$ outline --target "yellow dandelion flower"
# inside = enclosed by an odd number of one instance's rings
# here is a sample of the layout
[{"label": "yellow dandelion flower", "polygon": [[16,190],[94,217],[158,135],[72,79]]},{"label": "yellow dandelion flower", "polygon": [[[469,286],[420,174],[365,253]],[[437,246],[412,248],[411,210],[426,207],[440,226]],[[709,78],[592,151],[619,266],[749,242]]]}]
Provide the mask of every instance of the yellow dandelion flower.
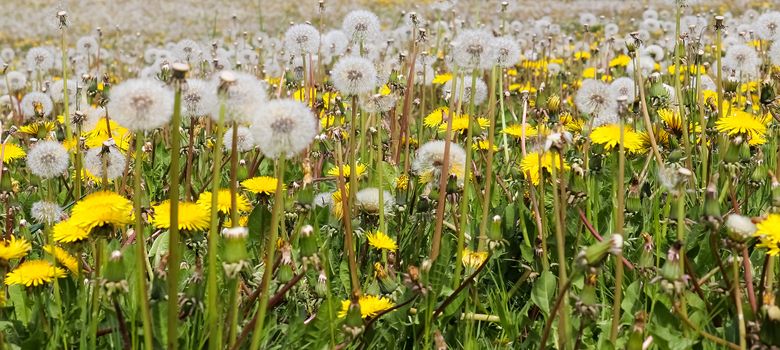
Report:
[{"label": "yellow dandelion flower", "polygon": [[[607,124],[594,129],[590,135],[590,139],[595,144],[603,145],[605,151],[610,151],[618,145],[620,140],[620,127],[616,124]],[[623,134],[625,148],[628,152],[638,154],[646,151],[642,138],[639,133],[635,132],[629,127],[624,127]]]},{"label": "yellow dandelion flower", "polygon": [[587,51],[576,51],[573,56],[575,60],[587,60],[591,58],[591,53]]},{"label": "yellow dandelion flower", "polygon": [[[366,172],[366,165],[361,163],[357,162],[356,167],[357,171],[356,172],[358,178],[362,177]],[[327,175],[333,177],[339,176],[339,167],[334,166],[327,171]],[[345,178],[349,178],[351,175],[351,169],[350,165],[342,165],[342,171]]]},{"label": "yellow dandelion flower", "polygon": [[383,85],[382,85],[379,90],[379,94],[386,96],[393,92],[392,91],[387,84]]},{"label": "yellow dandelion flower", "polygon": [[[232,207],[230,189],[222,189],[218,191],[217,205],[219,213],[228,214]],[[208,211],[210,211],[212,200],[212,196],[211,192],[207,191],[200,194],[197,203],[203,207]],[[250,204],[247,198],[241,194],[237,194],[237,209],[239,212],[248,211],[250,208]]]},{"label": "yellow dandelion flower", "polygon": [[624,54],[622,54],[609,61],[609,67],[625,67],[631,62],[631,58]]},{"label": "yellow dandelion flower", "polygon": [[[487,150],[491,148],[488,140],[478,140],[478,141],[472,144],[472,149],[477,150]],[[499,150],[495,143],[492,145],[492,149],[494,152]]]},{"label": "yellow dandelion flower", "polygon": [[34,136],[43,135],[48,135],[56,128],[56,124],[51,121],[43,121],[41,122],[33,122],[29,124],[23,126],[19,128],[19,131],[26,134]]},{"label": "yellow dandelion flower", "polygon": [[15,144],[9,143],[4,143],[4,150],[2,150],[3,154],[3,162],[7,163],[11,161],[16,159],[20,159],[26,157],[26,152],[22,148]]},{"label": "yellow dandelion flower", "polygon": [[248,179],[241,182],[242,187],[243,187],[248,191],[255,194],[271,195],[275,193],[277,188],[278,182],[277,178],[266,176],[259,176]]},{"label": "yellow dandelion flower", "polygon": [[25,257],[31,249],[31,245],[26,239],[22,238],[17,238],[11,235],[9,240],[0,241],[0,260],[7,261],[14,259],[19,259]]},{"label": "yellow dandelion flower", "polygon": [[[471,119],[468,115],[464,115],[453,118],[452,123],[452,132],[462,132],[467,130],[470,124]],[[489,120],[478,116],[477,121],[480,129],[486,129],[489,125]],[[445,132],[448,124],[444,123],[439,126],[439,132]]]},{"label": "yellow dandelion flower", "polygon": [[377,249],[383,249],[391,251],[396,251],[398,247],[395,241],[390,237],[384,233],[377,230],[377,231],[369,233],[366,236],[369,245]]},{"label": "yellow dandelion flower", "polygon": [[435,109],[425,117],[423,122],[426,127],[438,127],[443,122],[444,118],[448,116],[449,110],[447,106],[443,106]]},{"label": "yellow dandelion flower", "polygon": [[[375,316],[384,311],[393,307],[394,303],[388,298],[370,295],[363,295],[359,297],[358,302],[360,309],[362,318],[370,318]],[[351,301],[349,300],[343,300],[341,309],[337,316],[340,318],[346,317]]]},{"label": "yellow dandelion flower", "polygon": [[51,282],[56,278],[62,278],[66,276],[66,272],[63,268],[56,267],[47,261],[43,260],[28,260],[18,266],[12,271],[7,274],[5,280],[5,285],[23,285],[27,287],[43,285]]},{"label": "yellow dandelion flower", "polygon": [[[331,194],[332,200],[332,204],[331,206],[334,216],[341,219],[343,215],[343,205],[342,201],[343,199],[341,190],[338,188]],[[349,184],[345,184],[345,194],[348,199],[349,196]]]},{"label": "yellow dandelion flower", "polygon": [[596,74],[596,70],[594,67],[590,67],[583,70],[582,77],[587,79],[591,79],[595,78]]},{"label": "yellow dandelion flower", "polygon": [[[540,171],[544,170],[550,172],[552,171],[552,167],[555,166],[556,170],[561,171],[560,159],[551,152],[546,152],[540,155],[538,152],[529,152],[521,161],[520,167],[522,172],[528,174],[533,185],[538,185],[540,181]],[[563,166],[563,171],[570,169],[569,165],[564,161]]]},{"label": "yellow dandelion flower", "polygon": [[74,274],[78,274],[79,270],[79,264],[76,258],[66,251],[58,246],[54,246],[52,250],[52,246],[45,246],[44,249],[46,252],[54,256],[57,262],[58,262],[63,266],[67,268],[70,272]]},{"label": "yellow dandelion flower", "polygon": [[70,220],[75,225],[88,232],[97,227],[107,225],[124,225],[132,223],[132,218],[133,206],[130,200],[116,193],[108,191],[102,191],[90,194],[77,203],[73,208]]},{"label": "yellow dandelion flower", "polygon": [[503,129],[501,132],[510,136],[518,138],[521,138],[523,134],[523,129],[525,129],[525,138],[533,137],[538,135],[537,129],[533,126],[527,123],[523,124],[516,124],[510,125]]},{"label": "yellow dandelion flower", "polygon": [[[337,120],[336,121],[336,116],[335,116],[331,114],[326,114],[320,118],[320,125],[322,129],[326,129],[335,125]],[[342,116],[340,116],[338,121],[340,124],[344,124],[345,120],[346,119]]]},{"label": "yellow dandelion flower", "polygon": [[761,242],[757,246],[768,249],[767,254],[774,256],[780,255],[780,214],[770,214],[762,221],[756,224],[756,229],[755,236],[760,238]]},{"label": "yellow dandelion flower", "polygon": [[527,82],[523,84],[514,83],[516,84],[510,84],[509,87],[508,87],[510,91],[527,91],[531,94],[535,94],[537,91],[536,87],[531,86],[530,82]]},{"label": "yellow dandelion flower", "polygon": [[564,126],[566,130],[572,133],[577,133],[581,132],[583,128],[585,123],[583,119],[573,117],[571,113],[565,112],[560,115],[559,120]]},{"label": "yellow dandelion flower", "polygon": [[[189,202],[178,202],[179,213],[178,220],[178,226],[180,230],[197,231],[204,231],[208,229],[210,225],[210,213],[208,209],[197,203]],[[156,228],[163,229],[169,229],[171,224],[170,211],[170,200],[166,200],[153,207],[154,213],[151,222]]]},{"label": "yellow dandelion flower", "polygon": [[765,138],[767,127],[765,123],[751,114],[734,108],[733,107],[730,114],[716,121],[715,127],[718,131],[726,134],[730,136],[746,136],[751,142],[751,144],[755,144],[756,141],[765,140]]},{"label": "yellow dandelion flower", "polygon": [[62,243],[68,243],[79,242],[85,240],[89,237],[89,231],[85,230],[82,228],[76,225],[70,220],[59,221],[53,228],[53,238],[55,242]]},{"label": "yellow dandelion flower", "polygon": [[402,191],[408,189],[409,179],[408,175],[404,174],[402,174],[395,179],[395,188]]},{"label": "yellow dandelion flower", "polygon": [[432,82],[435,84],[443,84],[451,80],[452,80],[453,77],[451,73],[443,73],[445,74],[436,75],[433,80]]},{"label": "yellow dandelion flower", "polygon": [[484,263],[488,256],[488,252],[479,252],[471,251],[470,249],[466,248],[463,252],[461,261],[464,267],[467,267],[472,269],[476,269],[480,267]]},{"label": "yellow dandelion flower", "polygon": [[[248,216],[239,216],[238,221],[238,226],[243,227],[247,227],[249,218]],[[228,216],[225,221],[224,226],[225,227],[233,227],[232,221],[230,217]]]}]

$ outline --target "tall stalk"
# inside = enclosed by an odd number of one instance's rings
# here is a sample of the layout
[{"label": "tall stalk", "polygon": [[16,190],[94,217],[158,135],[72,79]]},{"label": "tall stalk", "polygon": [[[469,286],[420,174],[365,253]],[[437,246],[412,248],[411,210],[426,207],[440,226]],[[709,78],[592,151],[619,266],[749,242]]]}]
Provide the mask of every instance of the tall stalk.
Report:
[{"label": "tall stalk", "polygon": [[143,171],[143,132],[139,130],[136,134],[135,144],[135,156],[133,188],[134,214],[135,224],[134,224],[136,255],[136,276],[138,285],[136,289],[140,305],[144,335],[144,349],[152,349],[154,336],[152,328],[152,322],[147,290],[145,237],[143,229],[141,179]]},{"label": "tall stalk", "polygon": [[[618,234],[623,235],[624,230],[625,192],[624,186],[625,182],[625,147],[624,145],[625,131],[624,119],[622,115],[619,118],[619,134],[618,175],[616,182],[616,192],[617,200],[615,232]],[[616,276],[615,293],[613,301],[613,309],[610,338],[612,344],[616,344],[619,329],[622,293],[622,286],[624,271],[622,260],[622,249],[619,254],[615,257],[615,272]]]},{"label": "tall stalk", "polygon": [[463,256],[463,251],[465,247],[465,235],[468,228],[470,177],[470,171],[472,160],[473,128],[478,127],[474,114],[475,108],[474,99],[478,70],[474,69],[471,75],[471,86],[469,96],[468,116],[469,120],[466,132],[466,142],[465,147],[466,157],[463,172],[463,186],[460,207],[460,213],[457,244],[457,257],[453,279],[453,288],[457,288],[460,284],[461,279],[462,267],[461,261]]},{"label": "tall stalk", "polygon": [[167,343],[170,350],[175,350],[178,346],[178,290],[179,264],[180,259],[179,244],[180,240],[178,223],[179,211],[179,157],[180,143],[181,105],[182,90],[186,73],[190,68],[184,64],[173,64],[175,93],[174,98],[173,115],[170,127],[171,137],[171,155],[169,175],[170,181],[170,214],[168,270],[167,278],[168,298],[168,315],[167,319],[168,333]]},{"label": "tall stalk", "polygon": [[283,189],[285,165],[285,157],[283,153],[276,162],[276,170],[277,186],[275,194],[271,222],[271,231],[265,246],[266,250],[263,275],[257,320],[252,338],[250,349],[255,350],[259,348],[262,336],[265,318],[268,306],[270,282],[273,274],[273,266],[278,234],[279,222],[282,215],[284,198]]},{"label": "tall stalk", "polygon": [[209,349],[221,349],[221,332],[217,332],[219,325],[219,303],[217,287],[217,276],[219,269],[217,265],[217,254],[219,234],[218,229],[219,220],[218,217],[218,192],[221,184],[222,150],[222,146],[224,130],[224,123],[226,111],[226,103],[224,94],[220,94],[220,106],[218,120],[216,124],[216,137],[214,149],[211,188],[212,193],[210,207],[210,228],[208,238],[208,264],[207,287],[207,320],[209,328],[212,333],[214,338],[209,340]]}]

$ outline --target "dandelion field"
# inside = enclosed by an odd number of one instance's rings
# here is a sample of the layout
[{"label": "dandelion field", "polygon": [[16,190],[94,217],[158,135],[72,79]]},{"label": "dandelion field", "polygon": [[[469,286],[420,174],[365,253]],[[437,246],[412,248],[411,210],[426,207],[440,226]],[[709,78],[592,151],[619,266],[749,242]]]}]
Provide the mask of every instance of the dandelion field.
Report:
[{"label": "dandelion field", "polygon": [[780,247],[780,3],[769,1],[482,1],[476,0],[247,2],[228,3],[187,0],[162,3],[36,0],[25,6],[1,2],[0,47],[0,349],[780,349],[780,308],[776,304]]}]

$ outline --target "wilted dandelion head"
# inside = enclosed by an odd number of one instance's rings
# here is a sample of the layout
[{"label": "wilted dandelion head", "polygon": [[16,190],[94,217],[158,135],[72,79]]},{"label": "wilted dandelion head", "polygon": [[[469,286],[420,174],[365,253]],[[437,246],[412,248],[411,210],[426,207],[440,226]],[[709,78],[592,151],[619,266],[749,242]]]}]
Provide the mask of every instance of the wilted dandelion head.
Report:
[{"label": "wilted dandelion head", "polygon": [[737,77],[742,79],[743,81],[754,78],[758,75],[758,69],[761,61],[755,49],[745,44],[737,44],[730,47],[726,52],[726,54],[723,59],[724,70],[732,70],[736,73]]},{"label": "wilted dandelion head", "polygon": [[297,24],[288,28],[284,37],[284,43],[287,54],[295,56],[309,55],[317,52],[320,44],[320,35],[318,30],[310,24]]},{"label": "wilted dandelion head", "polygon": [[62,220],[63,214],[63,210],[57,203],[45,201],[39,201],[32,204],[30,212],[32,217],[39,223],[48,224],[48,225],[56,223]]},{"label": "wilted dandelion head", "polygon": [[492,67],[497,61],[496,57],[498,52],[491,47],[491,44],[495,39],[492,34],[484,30],[463,30],[457,36],[452,43],[452,55],[453,63],[458,67],[466,69],[486,69]]},{"label": "wilted dandelion head", "polygon": [[[363,213],[373,215],[379,214],[380,206],[380,201],[379,197],[380,189],[372,187],[370,188],[366,188],[359,191],[355,194],[355,201],[357,209]],[[392,206],[396,203],[391,193],[387,191],[383,191],[382,200],[384,203],[383,210],[384,208],[384,214],[389,215],[392,211]]]},{"label": "wilted dandelion head", "polygon": [[371,92],[375,88],[377,79],[377,71],[372,62],[365,58],[354,56],[348,56],[340,59],[334,66],[331,72],[331,79],[336,89],[345,95],[357,95]]},{"label": "wilted dandelion head", "polygon": [[315,137],[319,129],[319,123],[314,115],[307,106],[297,101],[288,99],[270,101],[257,113],[250,129],[255,141],[265,155],[270,158],[276,158],[282,155],[286,157],[292,157],[304,150]]},{"label": "wilted dandelion head", "polygon": [[768,40],[777,40],[780,35],[780,12],[772,11],[763,14],[759,16],[754,25],[754,29],[756,33],[761,39]]},{"label": "wilted dandelion head", "polygon": [[111,91],[111,98],[108,105],[112,118],[124,127],[134,131],[151,130],[163,126],[170,120],[173,110],[173,93],[158,81],[147,79],[130,79],[113,87]]},{"label": "wilted dandelion head", "polygon": [[84,155],[84,164],[86,169],[93,175],[99,178],[103,178],[104,170],[103,171],[105,165],[105,172],[107,180],[112,180],[122,175],[125,169],[126,161],[125,156],[121,153],[117,147],[101,147],[90,148]]},{"label": "wilted dandelion head", "polygon": [[[237,151],[241,152],[245,152],[253,149],[255,145],[254,138],[249,128],[240,125],[237,129]],[[232,150],[233,138],[233,126],[225,132],[223,139],[223,143],[224,147],[228,152]]]},{"label": "wilted dandelion head", "polygon": [[[453,91],[452,86],[452,80],[445,83],[442,88],[442,93],[443,97],[448,99],[451,98],[457,100],[455,101],[462,99],[461,103],[470,103],[472,96],[471,78],[464,78],[459,81],[457,85],[457,91]],[[479,105],[485,101],[487,97],[487,85],[480,77],[475,79],[473,99],[475,105]]]},{"label": "wilted dandelion head", "polygon": [[354,10],[346,15],[342,23],[342,30],[351,40],[359,42],[366,42],[374,40],[379,36],[380,28],[379,18],[373,12],[362,10]]},{"label": "wilted dandelion head", "polygon": [[636,98],[636,88],[633,79],[626,77],[620,77],[612,82],[609,87],[610,91],[614,98],[618,98],[622,96],[625,96],[628,103],[632,103]]},{"label": "wilted dandelion head", "polygon": [[26,64],[28,69],[34,71],[46,71],[54,67],[54,56],[48,49],[41,47],[35,47],[30,49],[27,53],[26,58]]},{"label": "wilted dandelion head", "polygon": [[187,80],[186,88],[182,92],[182,111],[185,116],[194,117],[206,116],[214,105],[218,104],[215,90],[213,85],[205,81],[197,79]]},{"label": "wilted dandelion head", "polygon": [[[230,75],[234,82],[225,85],[224,95],[225,101],[225,122],[236,122],[243,123],[248,122],[257,111],[262,108],[267,99],[267,95],[265,84],[252,75],[247,73],[228,71],[224,71],[219,74],[216,74],[212,80],[212,88],[216,92],[222,82],[220,76]],[[219,121],[219,112],[221,103],[212,103],[210,115],[215,121]]]},{"label": "wilted dandelion head", "polygon": [[65,147],[57,141],[40,141],[31,148],[27,156],[27,166],[31,173],[43,179],[48,179],[56,177],[62,174],[67,170],[69,163],[69,156]]},{"label": "wilted dandelion head", "polygon": [[613,111],[617,109],[617,103],[614,97],[610,92],[609,85],[599,80],[591,79],[586,79],[583,82],[575,97],[575,103],[580,112],[586,113],[592,115],[596,115],[606,111]]},{"label": "wilted dandelion head", "polygon": [[520,59],[520,50],[519,46],[514,38],[510,36],[503,36],[494,39],[491,43],[491,49],[493,50],[497,65],[505,68],[514,66]]},{"label": "wilted dandelion head", "polygon": [[37,117],[47,117],[51,114],[53,107],[52,99],[46,94],[39,92],[30,92],[23,97],[21,101],[21,107],[22,113],[27,120]]}]

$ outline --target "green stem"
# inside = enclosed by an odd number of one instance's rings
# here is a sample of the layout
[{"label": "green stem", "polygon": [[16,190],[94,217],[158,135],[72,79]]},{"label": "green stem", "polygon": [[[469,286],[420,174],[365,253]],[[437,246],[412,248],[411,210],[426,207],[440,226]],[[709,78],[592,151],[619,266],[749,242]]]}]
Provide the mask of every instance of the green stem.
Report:
[{"label": "green stem", "polygon": [[178,81],[175,85],[174,108],[173,115],[170,127],[171,139],[171,154],[169,176],[171,182],[169,195],[170,203],[169,252],[168,263],[167,286],[168,297],[167,322],[167,346],[169,350],[175,350],[178,346],[178,284],[180,257],[179,246],[180,242],[178,221],[179,215],[179,162],[180,140],[181,106],[182,86]]},{"label": "green stem", "polygon": [[218,227],[219,223],[218,214],[218,193],[221,182],[222,152],[222,143],[224,131],[224,123],[226,111],[226,102],[224,96],[220,96],[220,102],[219,119],[216,124],[216,136],[215,145],[213,151],[214,162],[212,172],[211,188],[212,194],[210,208],[210,227],[208,239],[208,258],[207,293],[207,309],[208,327],[214,338],[209,341],[209,347],[213,350],[221,348],[221,334],[217,330],[219,326],[219,303],[217,287],[217,276],[219,269],[217,262],[217,253],[219,236]]},{"label": "green stem", "polygon": [[[624,230],[624,214],[625,202],[624,198],[625,192],[624,188],[625,166],[625,151],[624,142],[625,132],[624,119],[620,115],[619,120],[620,137],[617,186],[616,191],[617,198],[616,219],[616,223],[615,232],[622,235]],[[620,322],[622,291],[622,286],[624,271],[622,260],[622,252],[615,258],[615,272],[616,276],[615,289],[615,294],[613,302],[613,311],[610,338],[612,345],[616,344]]]},{"label": "green stem", "polygon": [[270,235],[267,242],[265,243],[266,251],[258,314],[257,320],[252,338],[250,349],[257,350],[260,346],[260,342],[262,338],[265,318],[268,306],[270,282],[273,274],[273,267],[278,234],[279,222],[282,215],[284,196],[283,183],[285,167],[285,159],[283,154],[277,161],[276,172],[277,183],[272,214],[271,227]]},{"label": "green stem", "polygon": [[133,194],[135,222],[134,230],[135,234],[136,260],[137,296],[139,300],[142,317],[144,336],[144,349],[152,349],[154,336],[152,328],[152,322],[148,299],[146,271],[146,259],[145,240],[143,228],[141,183],[143,154],[143,140],[141,132],[137,132],[136,136]]},{"label": "green stem", "polygon": [[463,256],[463,251],[465,247],[465,237],[468,226],[468,216],[470,181],[470,171],[472,160],[473,128],[478,127],[478,124],[474,115],[474,99],[478,72],[476,69],[472,71],[471,80],[471,86],[469,96],[469,107],[468,116],[469,120],[466,133],[466,142],[465,147],[466,157],[463,172],[463,186],[460,205],[460,213],[457,244],[457,257],[453,279],[453,289],[460,285],[462,269],[461,261]]}]

